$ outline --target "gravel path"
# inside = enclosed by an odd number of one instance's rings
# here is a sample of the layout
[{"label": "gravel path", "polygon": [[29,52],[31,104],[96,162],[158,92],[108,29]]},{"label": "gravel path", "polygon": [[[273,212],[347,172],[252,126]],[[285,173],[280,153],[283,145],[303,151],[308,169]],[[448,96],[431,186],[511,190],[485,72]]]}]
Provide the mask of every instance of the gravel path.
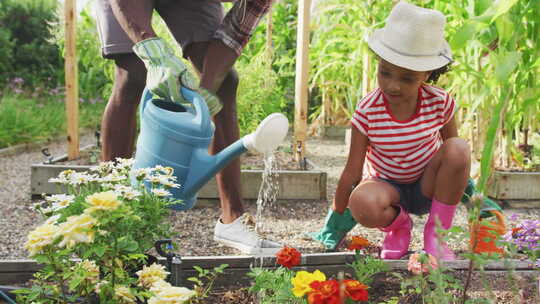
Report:
[{"label": "gravel path", "polygon": [[[322,247],[304,236],[306,232],[317,231],[321,227],[338,179],[346,160],[346,151],[342,140],[330,140],[310,139],[307,144],[308,157],[318,168],[328,173],[328,201],[284,201],[268,208],[264,213],[263,234],[269,238],[297,248],[305,253],[322,251]],[[44,160],[39,150],[0,157],[0,224],[3,228],[0,238],[0,259],[19,259],[28,257],[22,246],[25,241],[27,233],[42,221],[31,207],[33,203],[29,198],[30,180],[30,165]],[[217,204],[213,206],[204,203],[205,207],[197,207],[187,212],[179,212],[170,216],[171,223],[180,236],[177,240],[180,248],[180,254],[186,256],[215,255],[241,255],[239,251],[216,244],[212,239],[214,225],[219,215],[219,208]],[[411,250],[419,250],[422,246],[422,228],[428,216],[418,217],[413,215],[414,227],[413,240]],[[383,233],[375,229],[367,229],[357,226],[352,233],[361,235],[376,243],[382,240]],[[540,218],[540,210],[514,210],[505,210],[505,215],[517,213],[521,219]],[[466,208],[459,206],[454,223],[458,225],[467,225]],[[64,154],[66,150],[64,142],[47,145],[54,156]],[[247,212],[256,215],[256,204],[252,201],[245,202]],[[94,142],[93,136],[88,135],[81,137],[81,147]],[[466,249],[467,244],[462,242],[458,244],[450,244],[455,249]]]}]

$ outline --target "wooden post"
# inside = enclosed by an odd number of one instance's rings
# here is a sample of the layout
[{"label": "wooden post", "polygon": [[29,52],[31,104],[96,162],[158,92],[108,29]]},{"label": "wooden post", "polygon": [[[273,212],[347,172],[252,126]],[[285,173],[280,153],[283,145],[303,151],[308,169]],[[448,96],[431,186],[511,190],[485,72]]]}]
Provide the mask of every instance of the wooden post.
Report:
[{"label": "wooden post", "polygon": [[295,91],[295,111],[294,134],[294,141],[295,157],[296,161],[303,161],[306,152],[305,142],[307,135],[307,101],[308,89],[307,85],[308,81],[309,64],[308,59],[310,23],[310,12],[311,0],[299,0],[298,15],[297,43],[296,56],[296,68]]},{"label": "wooden post", "polygon": [[76,45],[76,0],[65,0],[64,6],[65,20],[65,73],[66,101],[67,136],[68,146],[68,159],[75,159],[79,157],[79,144],[78,121],[78,85],[77,68]]}]

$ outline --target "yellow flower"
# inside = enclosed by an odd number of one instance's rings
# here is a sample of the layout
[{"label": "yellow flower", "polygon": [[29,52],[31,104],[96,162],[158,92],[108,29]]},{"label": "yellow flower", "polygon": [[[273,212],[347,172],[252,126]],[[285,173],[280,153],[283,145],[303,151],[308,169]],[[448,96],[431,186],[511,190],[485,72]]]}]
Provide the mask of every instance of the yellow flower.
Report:
[{"label": "yellow flower", "polygon": [[99,271],[99,267],[96,265],[94,261],[86,260],[84,260],[80,262],[80,267],[87,271],[87,277],[85,277],[86,280],[94,284],[98,283],[100,273]]},{"label": "yellow flower", "polygon": [[46,223],[39,226],[28,234],[28,239],[24,246],[29,252],[31,257],[40,252],[45,246],[51,244],[55,240],[57,231],[59,227],[52,224]]},{"label": "yellow flower", "polygon": [[59,229],[56,235],[59,236],[63,236],[63,240],[59,243],[58,247],[64,247],[67,245],[68,248],[70,248],[76,244],[81,242],[88,243],[93,242],[95,233],[92,229],[96,222],[96,219],[91,216],[87,214],[82,214],[78,216],[72,216],[68,217],[67,221],[59,225]]},{"label": "yellow flower", "polygon": [[105,191],[107,192],[102,192],[91,195],[86,198],[86,202],[92,205],[84,213],[91,213],[96,210],[114,210],[122,203],[117,199],[117,195],[112,191]]},{"label": "yellow flower", "polygon": [[124,286],[117,286],[115,289],[115,298],[122,304],[127,304],[136,303],[136,299],[134,295],[131,293],[130,289]]},{"label": "yellow flower", "polygon": [[143,266],[143,269],[135,273],[139,276],[138,282],[139,281],[138,285],[143,287],[148,288],[152,287],[155,282],[160,281],[165,279],[170,272],[165,271],[165,267],[161,265],[155,263],[149,266]]},{"label": "yellow flower", "polygon": [[184,287],[173,287],[168,283],[162,280],[158,280],[160,281],[155,282],[150,291],[154,293],[155,295],[149,299],[148,304],[168,304],[185,303],[196,294],[195,291],[189,289]]},{"label": "yellow flower", "polygon": [[309,285],[314,281],[326,281],[326,278],[325,274],[318,270],[316,270],[312,273],[305,271],[298,271],[295,277],[290,280],[293,285],[293,290],[292,288],[293,294],[297,297],[303,297],[307,293],[311,291],[311,287]]}]

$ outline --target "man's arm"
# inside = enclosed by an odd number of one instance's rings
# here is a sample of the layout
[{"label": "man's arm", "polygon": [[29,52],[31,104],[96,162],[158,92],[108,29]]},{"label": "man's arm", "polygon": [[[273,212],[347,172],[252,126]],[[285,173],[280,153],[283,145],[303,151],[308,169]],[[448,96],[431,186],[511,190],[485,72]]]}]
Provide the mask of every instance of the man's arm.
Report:
[{"label": "man's arm", "polygon": [[217,92],[226,76],[242,52],[259,22],[268,11],[273,1],[274,0],[252,0],[248,1],[230,1],[235,3],[234,5],[224,18],[220,27],[215,34],[215,39],[210,44],[205,58],[204,65],[201,77],[201,87],[202,87],[213,93]]},{"label": "man's arm", "polygon": [[121,26],[133,42],[136,43],[146,39],[156,37],[156,34],[151,26],[151,21],[153,9],[153,1],[149,0],[110,0],[111,7],[116,18]]}]

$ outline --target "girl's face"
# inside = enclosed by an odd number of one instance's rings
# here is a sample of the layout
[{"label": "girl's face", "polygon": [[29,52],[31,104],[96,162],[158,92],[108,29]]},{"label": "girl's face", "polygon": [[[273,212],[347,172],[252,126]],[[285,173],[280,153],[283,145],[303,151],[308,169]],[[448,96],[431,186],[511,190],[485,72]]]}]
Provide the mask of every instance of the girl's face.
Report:
[{"label": "girl's face", "polygon": [[379,59],[377,77],[379,86],[389,102],[394,103],[399,103],[416,102],[419,87],[428,79],[430,72],[421,72],[409,70],[392,64],[382,59]]}]

